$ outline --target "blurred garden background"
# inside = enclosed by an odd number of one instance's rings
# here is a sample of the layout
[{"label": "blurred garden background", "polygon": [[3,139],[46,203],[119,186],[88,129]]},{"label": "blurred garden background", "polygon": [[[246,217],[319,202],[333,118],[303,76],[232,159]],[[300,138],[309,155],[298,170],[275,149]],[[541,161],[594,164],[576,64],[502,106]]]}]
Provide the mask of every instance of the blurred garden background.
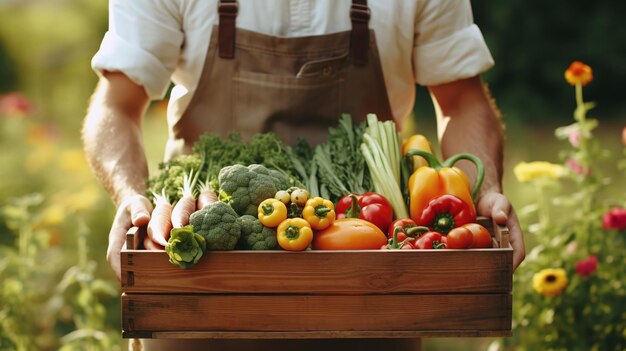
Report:
[{"label": "blurred garden background", "polygon": [[[528,258],[514,276],[514,337],[506,340],[487,338],[425,340],[425,350],[626,350],[626,277],[624,213],[612,210],[626,207],[626,160],[625,146],[626,104],[623,97],[626,78],[626,27],[622,18],[626,11],[626,2],[610,1],[587,2],[524,0],[495,1],[473,0],[474,14],[496,61],[496,66],[484,75],[503,114],[506,127],[505,191],[519,212],[526,236]],[[107,1],[90,0],[0,0],[0,350],[124,350],[120,332],[119,285],[104,259],[108,231],[114,211],[111,201],[92,175],[84,159],[79,135],[82,120],[97,79],[89,64],[107,28]],[[144,123],[145,141],[152,171],[161,160],[166,132],[164,103],[154,102]],[[596,102],[594,109],[576,103],[575,87],[565,82],[564,71],[577,59],[593,68],[593,80],[584,85],[584,102]],[[435,140],[434,115],[428,95],[422,88],[418,93],[415,111],[417,130]],[[551,173],[535,164],[515,175],[513,171],[521,162],[546,161],[558,169]],[[555,280],[558,286],[545,286]]]}]

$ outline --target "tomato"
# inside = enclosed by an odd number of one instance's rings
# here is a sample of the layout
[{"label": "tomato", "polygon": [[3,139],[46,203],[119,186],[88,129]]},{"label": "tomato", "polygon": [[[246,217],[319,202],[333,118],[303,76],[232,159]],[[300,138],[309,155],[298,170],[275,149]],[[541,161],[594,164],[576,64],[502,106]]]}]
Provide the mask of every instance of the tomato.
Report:
[{"label": "tomato", "polygon": [[451,230],[446,236],[446,247],[449,249],[466,249],[472,246],[473,239],[473,235],[470,229],[463,227],[458,227]]},{"label": "tomato", "polygon": [[493,244],[491,235],[487,229],[483,226],[477,223],[469,223],[462,226],[470,230],[473,236],[473,242],[471,248],[491,248]]},{"label": "tomato", "polygon": [[313,243],[313,249],[320,250],[355,250],[378,249],[387,243],[387,236],[375,225],[368,221],[355,218],[337,219],[331,226],[314,234]]}]

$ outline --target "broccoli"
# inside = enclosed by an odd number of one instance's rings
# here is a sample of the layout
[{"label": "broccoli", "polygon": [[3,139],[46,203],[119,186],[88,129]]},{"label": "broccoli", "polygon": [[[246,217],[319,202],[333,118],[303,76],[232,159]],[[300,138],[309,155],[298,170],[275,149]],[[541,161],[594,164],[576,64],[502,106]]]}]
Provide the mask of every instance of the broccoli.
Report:
[{"label": "broccoli", "polygon": [[279,249],[276,234],[276,229],[274,228],[265,227],[256,217],[249,215],[245,215],[238,218],[241,225],[241,236],[236,247],[246,250],[272,250]]},{"label": "broccoli", "polygon": [[267,168],[259,164],[254,164],[247,166],[237,164],[225,167],[221,169],[218,176],[219,190],[219,200],[230,204],[238,215],[256,215],[258,211],[258,205],[264,200],[268,198],[273,198],[278,190],[284,190],[290,187],[289,178],[279,171]]},{"label": "broccoli", "polygon": [[185,173],[186,175],[192,170],[198,171],[202,162],[200,155],[196,154],[192,154],[190,155],[180,155],[167,162],[160,163],[158,168],[159,172],[148,179],[148,189],[147,194],[151,201],[154,197],[153,194],[161,194],[164,188],[169,203],[173,203],[180,199],[179,189],[183,187]]},{"label": "broccoli", "polygon": [[193,227],[189,225],[181,228],[175,228],[171,230],[168,245],[164,248],[170,259],[170,263],[175,264],[183,268],[189,268],[195,265],[200,259],[206,250],[206,241],[202,235],[193,232]]},{"label": "broccoli", "polygon": [[190,225],[192,225],[195,233],[197,233],[205,238],[207,251],[214,250],[222,251],[234,249],[241,235],[241,226],[238,220],[238,216],[232,208],[228,204],[221,202],[216,202],[206,206],[202,209],[193,213],[190,217]]}]

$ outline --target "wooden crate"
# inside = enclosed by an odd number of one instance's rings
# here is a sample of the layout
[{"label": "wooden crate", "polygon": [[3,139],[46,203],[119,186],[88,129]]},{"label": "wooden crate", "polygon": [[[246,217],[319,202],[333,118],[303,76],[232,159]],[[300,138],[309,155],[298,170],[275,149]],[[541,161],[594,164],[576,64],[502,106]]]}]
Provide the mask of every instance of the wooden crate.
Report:
[{"label": "wooden crate", "polygon": [[171,264],[163,251],[136,250],[145,230],[137,228],[131,230],[121,254],[122,272],[122,331],[125,338],[385,338],[460,336],[511,336],[512,251],[506,228],[494,226],[487,219],[480,219],[493,235],[495,248],[462,250],[376,250],[287,252],[283,251],[242,251],[208,252],[194,268],[185,270]]}]

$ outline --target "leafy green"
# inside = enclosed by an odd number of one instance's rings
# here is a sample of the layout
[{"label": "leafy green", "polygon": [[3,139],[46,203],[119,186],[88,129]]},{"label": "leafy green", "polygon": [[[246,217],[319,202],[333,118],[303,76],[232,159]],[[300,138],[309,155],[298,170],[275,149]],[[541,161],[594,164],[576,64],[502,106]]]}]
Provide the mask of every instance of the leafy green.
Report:
[{"label": "leafy green", "polygon": [[190,268],[196,264],[206,251],[206,241],[203,236],[193,231],[193,226],[189,225],[181,228],[175,228],[171,230],[168,245],[164,248],[169,257],[170,262],[179,266],[182,268]]},{"label": "leafy green", "polygon": [[148,195],[152,200],[154,194],[160,194],[164,191],[167,198],[170,203],[173,203],[179,199],[181,195],[179,189],[183,188],[185,175],[194,170],[198,170],[202,162],[200,155],[196,154],[192,154],[188,155],[181,155],[168,162],[159,163],[159,170],[156,175],[149,178],[148,181]]}]

